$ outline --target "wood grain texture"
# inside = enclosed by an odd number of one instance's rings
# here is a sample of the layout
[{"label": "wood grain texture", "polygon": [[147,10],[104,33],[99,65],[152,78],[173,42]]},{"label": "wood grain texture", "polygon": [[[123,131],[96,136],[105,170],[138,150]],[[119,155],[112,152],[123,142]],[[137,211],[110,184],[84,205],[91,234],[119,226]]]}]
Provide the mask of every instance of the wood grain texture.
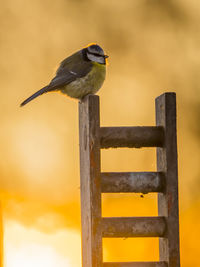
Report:
[{"label": "wood grain texture", "polygon": [[103,267],[168,267],[168,266],[167,262],[105,262],[104,264],[103,262]]},{"label": "wood grain texture", "polygon": [[165,178],[163,173],[161,172],[112,172],[110,173],[104,172],[102,173],[101,174],[101,189],[102,193],[116,193],[125,192],[144,193],[144,194],[152,192],[162,192],[164,188],[165,184]]},{"label": "wood grain texture", "polygon": [[[173,93],[166,93],[156,99],[156,126],[142,127],[100,127],[99,108],[99,97],[92,95],[86,96],[79,105],[80,162],[81,184],[81,209],[82,231],[82,267],[180,267],[179,242],[179,222],[178,199],[177,147],[176,126],[176,95]],[[160,262],[140,262],[102,263],[102,237],[159,237]],[[112,147],[157,147],[157,172],[135,172],[113,173],[101,173],[100,168],[100,149]],[[109,193],[130,192],[146,193],[153,192],[159,192],[158,197],[158,210],[159,216],[155,217],[101,217],[101,193]]]},{"label": "wood grain texture", "polygon": [[149,126],[140,126],[138,127],[101,127],[100,130],[100,140],[101,148],[108,148],[127,147],[131,148],[150,147],[161,147],[163,144],[164,136],[163,131],[163,127]]},{"label": "wood grain texture", "polygon": [[164,128],[165,137],[164,144],[164,148],[157,148],[157,171],[165,173],[166,181],[166,186],[164,194],[160,193],[158,195],[158,210],[159,216],[165,216],[167,224],[167,235],[159,240],[160,258],[161,261],[167,261],[169,267],[180,267],[179,237],[179,218],[178,195],[178,183],[177,160],[177,147],[176,124],[176,97],[175,93],[166,93],[156,98],[156,125]]},{"label": "wood grain texture", "polygon": [[167,229],[166,230],[166,225],[165,218],[156,216],[157,217],[106,217],[102,218],[102,236],[105,237],[125,237],[123,238],[130,237],[160,237],[164,236],[165,233]]},{"label": "wood grain texture", "polygon": [[100,171],[100,144],[99,131],[100,127],[99,122],[99,96],[87,95],[79,104],[79,111],[80,155],[81,200],[81,210],[82,232],[82,267],[102,267],[102,247],[101,224],[101,194]]}]

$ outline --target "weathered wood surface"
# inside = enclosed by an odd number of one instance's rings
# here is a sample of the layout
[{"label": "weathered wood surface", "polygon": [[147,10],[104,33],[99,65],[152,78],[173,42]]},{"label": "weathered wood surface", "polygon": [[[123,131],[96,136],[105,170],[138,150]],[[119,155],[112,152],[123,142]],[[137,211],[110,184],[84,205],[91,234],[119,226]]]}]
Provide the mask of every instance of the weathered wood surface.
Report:
[{"label": "weathered wood surface", "polygon": [[157,217],[106,217],[102,218],[102,236],[105,237],[125,237],[123,238],[130,237],[160,237],[164,236],[165,233],[167,229],[166,230],[166,225],[165,218],[156,216]]},{"label": "weathered wood surface", "polygon": [[[156,99],[156,126],[150,127],[100,127],[99,118],[99,96],[88,95],[79,105],[80,147],[81,192],[82,245],[82,267],[180,267],[179,242],[178,194],[177,159],[176,122],[176,97],[174,93],[166,93]],[[102,237],[159,237],[160,262],[102,263]],[[101,173],[100,168],[100,148],[119,147],[153,147],[157,146],[157,172],[123,173]],[[101,193],[106,193],[108,192],[139,192],[143,193],[154,192],[159,192],[158,197],[158,205],[159,217],[123,217],[101,218]]]},{"label": "weathered wood surface", "polygon": [[111,193],[128,192],[143,193],[158,192],[162,192],[164,188],[165,182],[165,178],[163,173],[161,172],[112,172],[110,173],[105,172],[101,173],[101,189],[102,193]]},{"label": "weathered wood surface", "polygon": [[103,262],[103,267],[168,267],[168,264],[165,262],[105,262],[104,264]]},{"label": "weathered wood surface", "polygon": [[97,96],[87,95],[83,101],[79,103],[79,111],[80,155],[80,166],[81,188],[81,209],[82,231],[82,267],[102,267],[102,248],[101,225],[101,193],[100,170],[100,142],[99,131],[100,127],[99,123],[99,97]]},{"label": "weathered wood surface", "polygon": [[162,127],[152,126],[143,126],[139,127],[101,127],[100,130],[100,144],[101,148],[106,148],[127,147],[131,148],[150,147],[159,147],[163,146],[163,142],[164,138],[163,129]]},{"label": "weathered wood surface", "polygon": [[166,182],[166,186],[164,194],[158,193],[158,212],[160,216],[166,216],[167,228],[168,230],[166,238],[160,238],[159,242],[160,254],[160,261],[167,261],[169,267],[180,267],[179,238],[179,218],[178,195],[178,184],[177,161],[177,147],[176,124],[176,97],[175,93],[166,93],[156,98],[156,125],[164,127],[165,135],[165,144],[163,148],[157,148],[157,172],[165,172]]}]

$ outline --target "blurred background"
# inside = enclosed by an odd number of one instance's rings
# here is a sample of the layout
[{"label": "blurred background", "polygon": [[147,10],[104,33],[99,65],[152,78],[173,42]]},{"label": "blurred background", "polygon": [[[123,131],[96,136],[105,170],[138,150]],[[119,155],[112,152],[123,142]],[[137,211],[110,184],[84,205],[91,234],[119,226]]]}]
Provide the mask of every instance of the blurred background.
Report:
[{"label": "blurred background", "polygon": [[[43,95],[21,109],[18,105],[26,98],[39,89],[49,83],[60,61],[89,43],[95,42],[102,46],[109,57],[106,80],[99,93],[101,104],[101,126],[122,126],[155,125],[155,116],[154,99],[163,92],[172,91],[177,93],[180,214],[181,260],[183,267],[199,266],[198,254],[199,250],[200,188],[200,87],[199,82],[200,60],[200,3],[196,0],[161,1],[157,0],[128,0],[124,1],[102,0],[37,0],[33,1],[17,0],[1,1],[0,13],[1,32],[0,53],[0,84],[1,92],[0,105],[1,119],[0,142],[0,185],[4,239],[4,267],[44,267],[70,267],[81,266],[80,211],[78,116],[78,102],[57,93]],[[156,171],[155,149],[117,149],[102,151],[102,171]],[[158,260],[158,239],[130,239],[104,240],[104,261]],[[103,197],[103,216],[134,216],[157,215],[157,200],[154,194],[145,195],[143,199],[137,194],[110,194]]]}]

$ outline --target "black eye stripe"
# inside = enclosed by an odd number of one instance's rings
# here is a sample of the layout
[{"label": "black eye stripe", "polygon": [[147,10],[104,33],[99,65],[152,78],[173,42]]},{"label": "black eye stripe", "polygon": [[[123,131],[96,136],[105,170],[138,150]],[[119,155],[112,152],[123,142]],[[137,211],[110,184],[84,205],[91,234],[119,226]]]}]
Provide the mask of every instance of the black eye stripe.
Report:
[{"label": "black eye stripe", "polygon": [[97,53],[94,53],[88,52],[89,54],[99,57],[104,57],[104,55],[101,55]]}]

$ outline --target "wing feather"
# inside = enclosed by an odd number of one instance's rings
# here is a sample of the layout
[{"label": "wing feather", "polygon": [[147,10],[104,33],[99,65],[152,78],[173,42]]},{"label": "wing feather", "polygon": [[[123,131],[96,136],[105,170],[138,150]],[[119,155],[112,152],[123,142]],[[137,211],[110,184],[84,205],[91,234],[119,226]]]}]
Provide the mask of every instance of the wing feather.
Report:
[{"label": "wing feather", "polygon": [[61,62],[59,67],[56,73],[56,75],[51,81],[48,85],[38,91],[21,103],[21,106],[23,106],[35,98],[42,94],[47,92],[61,89],[64,86],[74,81],[79,78],[81,78],[85,76],[89,73],[92,68],[92,62],[90,61],[84,60],[82,50],[79,51]]},{"label": "wing feather", "polygon": [[87,75],[90,71],[92,67],[92,62],[90,61],[86,61],[83,59],[82,52],[80,51],[62,61],[56,73],[56,76],[53,78],[48,86],[49,91],[58,89],[74,81],[78,78],[81,78]]}]

